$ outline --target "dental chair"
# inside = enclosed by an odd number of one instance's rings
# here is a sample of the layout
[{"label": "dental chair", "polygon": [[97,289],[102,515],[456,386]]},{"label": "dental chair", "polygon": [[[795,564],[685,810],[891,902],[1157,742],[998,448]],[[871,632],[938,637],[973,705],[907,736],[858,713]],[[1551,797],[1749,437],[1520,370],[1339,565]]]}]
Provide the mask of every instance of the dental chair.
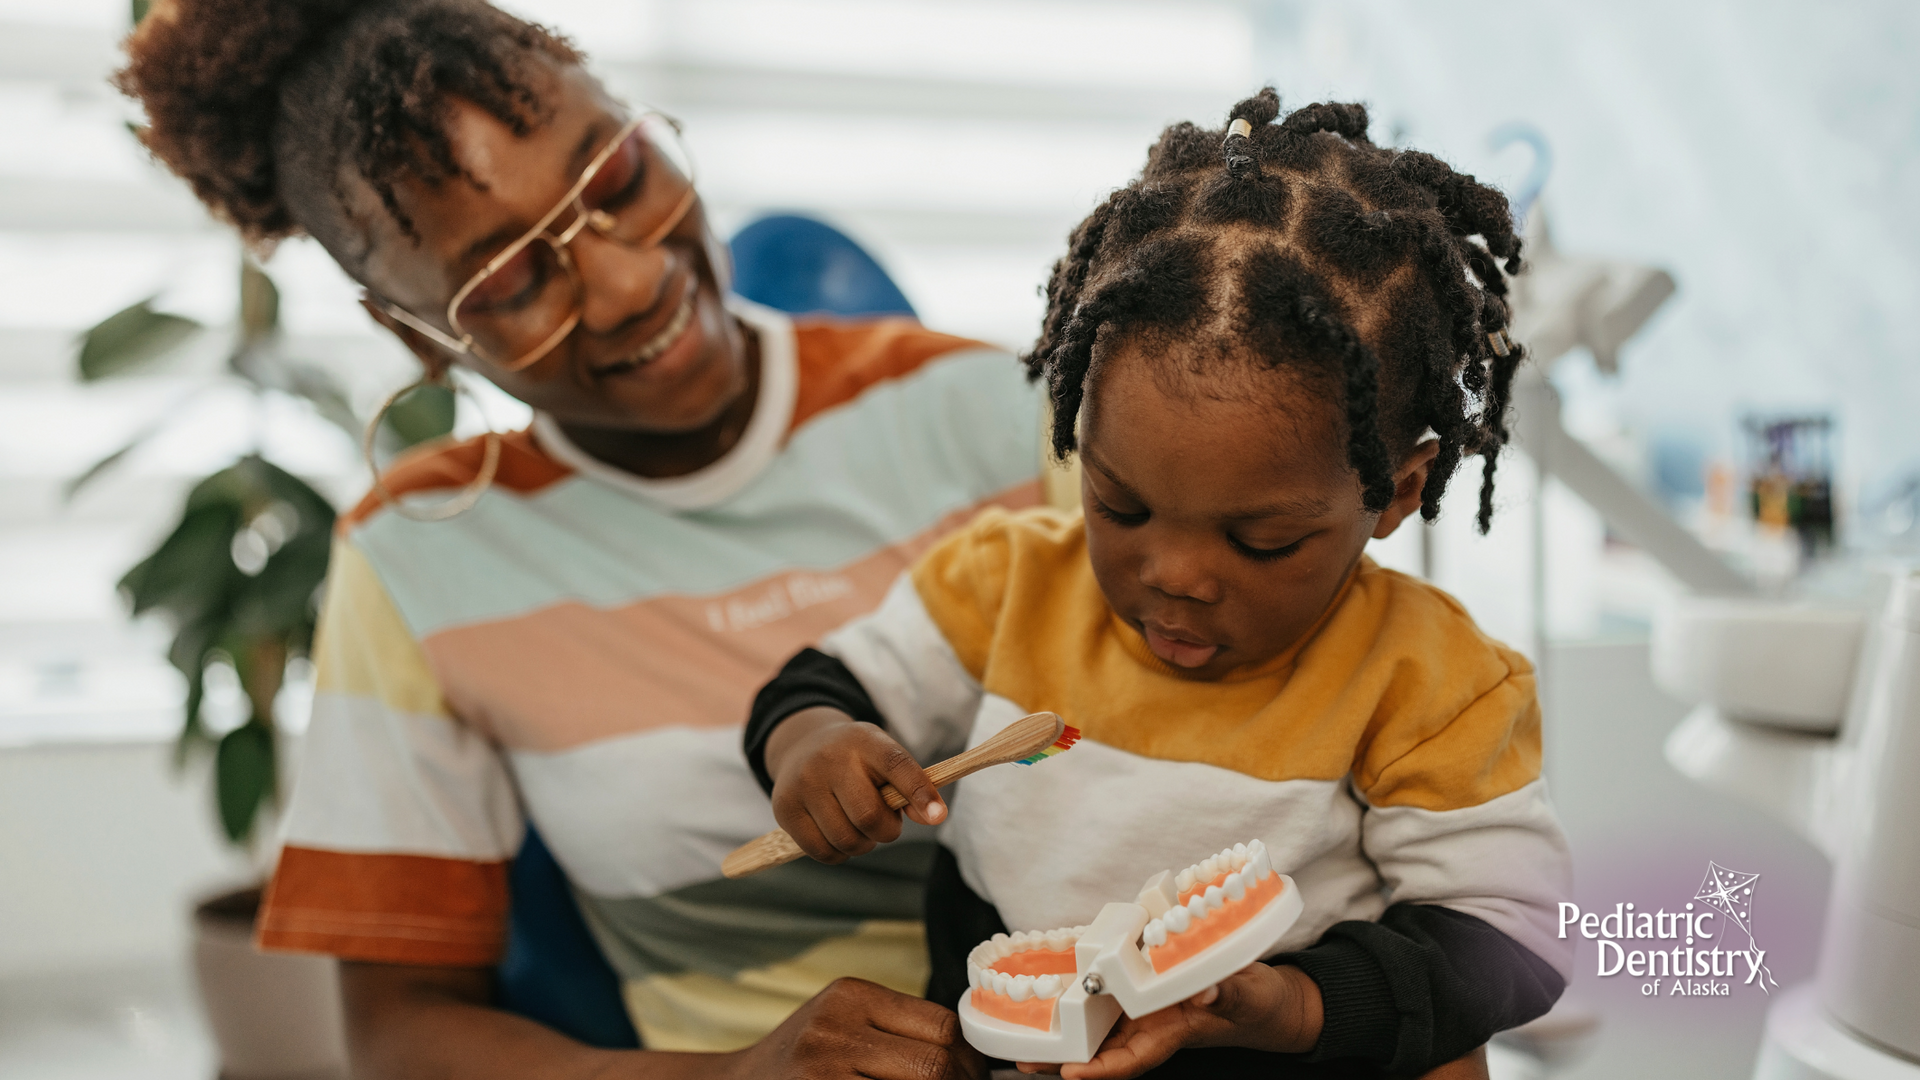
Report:
[{"label": "dental chair", "polygon": [[[508,945],[498,973],[497,1000],[500,1006],[590,1045],[610,1049],[638,1048],[641,1043],[625,1009],[619,978],[592,937],[565,875],[530,822],[523,846],[508,872],[511,895]],[[734,293],[759,303],[792,314],[825,313],[843,316],[916,315],[910,303],[880,265],[854,241],[828,224],[800,215],[780,214],[761,217],[741,229],[730,242],[734,263]]]}]

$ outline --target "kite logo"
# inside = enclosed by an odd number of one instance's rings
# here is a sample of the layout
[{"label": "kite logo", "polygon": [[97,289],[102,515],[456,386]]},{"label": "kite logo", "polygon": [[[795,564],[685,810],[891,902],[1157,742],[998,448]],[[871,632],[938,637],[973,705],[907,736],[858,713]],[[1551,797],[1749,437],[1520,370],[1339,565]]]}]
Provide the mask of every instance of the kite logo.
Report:
[{"label": "kite logo", "polygon": [[1778,986],[1763,961],[1765,950],[1759,949],[1754,939],[1752,924],[1752,892],[1761,875],[1743,873],[1725,868],[1710,860],[1708,871],[1694,899],[1724,914],[1747,936],[1749,954],[1755,957],[1756,970],[1748,981],[1757,980],[1763,992],[1770,993],[1768,985]]},{"label": "kite logo", "polygon": [[[1712,861],[1697,893],[1680,911],[1637,910],[1632,902],[1617,903],[1611,913],[1584,912],[1572,902],[1559,903],[1559,938],[1566,939],[1570,928],[1597,944],[1596,975],[1604,978],[1624,971],[1632,977],[1652,979],[1641,986],[1643,996],[1663,996],[1663,979],[1671,979],[1664,996],[1728,996],[1735,977],[1770,994],[1769,986],[1778,986],[1765,963],[1766,951],[1758,946],[1753,933],[1752,912],[1753,889],[1760,876],[1731,870]],[[1729,924],[1746,936],[1745,948],[1723,948]],[[1634,948],[1629,942],[1662,942],[1650,948]]]}]

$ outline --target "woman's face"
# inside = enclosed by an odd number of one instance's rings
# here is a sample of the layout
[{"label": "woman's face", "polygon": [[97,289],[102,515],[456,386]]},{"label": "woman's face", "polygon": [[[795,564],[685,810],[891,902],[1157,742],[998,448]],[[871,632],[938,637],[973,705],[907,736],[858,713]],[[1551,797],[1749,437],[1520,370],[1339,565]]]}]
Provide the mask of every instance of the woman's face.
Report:
[{"label": "woman's face", "polygon": [[[456,357],[375,309],[375,315],[431,364],[457,359],[531,406],[569,425],[662,434],[697,431],[715,422],[750,387],[749,350],[722,303],[729,273],[724,250],[712,235],[698,201],[660,245],[639,251],[583,228],[569,247],[584,288],[579,326],[536,363],[516,372],[502,366],[516,357]],[[403,181],[395,188],[396,201],[411,219],[418,238],[407,236],[385,212],[366,212],[371,191],[360,192],[361,219],[371,221],[371,247],[362,274],[378,296],[450,332],[445,315],[449,299],[486,263],[540,220],[567,194],[593,156],[616,135],[628,117],[581,68],[567,66],[530,76],[551,117],[522,138],[484,110],[461,99],[452,100],[446,131],[456,164],[467,174],[433,185]],[[691,295],[692,319],[675,320]]]},{"label": "woman's face", "polygon": [[1344,428],[1325,397],[1276,371],[1256,370],[1215,382],[1187,375],[1172,389],[1154,374],[1187,366],[1141,355],[1122,342],[1094,382],[1081,425],[1082,494],[1091,567],[1110,605],[1160,659],[1201,679],[1276,657],[1309,630],[1334,599],[1372,537],[1386,537],[1416,508],[1436,443],[1421,443],[1397,471],[1395,498],[1384,514],[1366,511],[1357,475],[1347,463]]}]

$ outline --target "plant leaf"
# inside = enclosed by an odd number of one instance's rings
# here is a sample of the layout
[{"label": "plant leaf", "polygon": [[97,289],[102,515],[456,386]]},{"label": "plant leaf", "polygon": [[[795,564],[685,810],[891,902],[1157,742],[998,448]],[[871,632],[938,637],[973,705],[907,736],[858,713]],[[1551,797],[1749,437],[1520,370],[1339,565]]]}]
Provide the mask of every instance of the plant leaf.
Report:
[{"label": "plant leaf", "polygon": [[290,649],[304,650],[311,640],[316,616],[314,597],[325,578],[330,552],[330,538],[325,532],[306,532],[287,541],[269,558],[261,573],[247,581],[235,605],[235,625],[238,632],[250,636],[272,636],[285,638]]},{"label": "plant leaf", "polygon": [[222,737],[217,749],[215,763],[216,799],[223,827],[229,839],[237,843],[245,840],[250,833],[260,808],[273,794],[275,787],[275,758],[272,734],[266,726],[256,720],[252,720]]},{"label": "plant leaf", "polygon": [[450,388],[435,384],[427,384],[416,389],[399,400],[387,411],[379,435],[379,444],[391,453],[450,434],[453,429],[455,414],[455,396]]},{"label": "plant leaf", "polygon": [[127,572],[118,585],[128,598],[135,616],[154,609],[166,610],[180,626],[189,625],[226,606],[243,576],[232,560],[233,536],[245,520],[238,504],[216,502],[189,508],[177,527],[152,554]]},{"label": "plant leaf", "polygon": [[297,533],[315,532],[331,536],[336,513],[329,501],[306,481],[256,455],[242,460],[253,469],[270,498],[285,502],[292,506],[300,518]]},{"label": "plant leaf", "polygon": [[95,462],[82,472],[62,485],[62,502],[70,502],[85,487],[124,459],[158,431],[160,425],[152,425],[136,433],[134,437],[121,447]]},{"label": "plant leaf", "polygon": [[71,501],[83,488],[114,467],[128,455],[171,424],[188,404],[201,396],[205,388],[193,389],[167,406],[156,419],[139,430],[123,446],[93,464],[80,474],[62,486],[63,501]]},{"label": "plant leaf", "polygon": [[82,381],[90,381],[130,372],[170,352],[202,329],[196,321],[176,315],[156,311],[151,307],[153,298],[148,298],[108,317],[83,334],[78,359],[78,372]]},{"label": "plant leaf", "polygon": [[287,390],[312,403],[319,415],[341,429],[358,445],[362,436],[362,425],[353,410],[347,394],[330,373],[310,364],[290,364],[287,371]]},{"label": "plant leaf", "polygon": [[[184,768],[190,753],[198,746],[206,744],[210,738],[200,713],[205,694],[205,670],[206,656],[203,650],[198,661],[186,674],[188,684],[184,708],[182,729],[174,744],[173,764],[176,770]],[[176,636],[175,647],[179,646],[181,638]]]},{"label": "plant leaf", "polygon": [[243,585],[235,606],[235,622],[241,633],[283,637],[289,649],[304,652],[311,640],[317,616],[315,597],[325,579],[330,557],[335,512],[322,495],[301,479],[259,458],[251,461],[276,502],[292,509],[298,521],[291,535],[271,554],[261,572]]}]

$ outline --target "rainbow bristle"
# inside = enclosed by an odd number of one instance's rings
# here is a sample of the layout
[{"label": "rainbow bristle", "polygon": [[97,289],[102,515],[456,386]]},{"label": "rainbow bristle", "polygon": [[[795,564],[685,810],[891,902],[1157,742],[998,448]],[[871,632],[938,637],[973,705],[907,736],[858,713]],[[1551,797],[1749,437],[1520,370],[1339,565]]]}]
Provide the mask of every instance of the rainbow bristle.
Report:
[{"label": "rainbow bristle", "polygon": [[1054,743],[1036,754],[1016,761],[1019,765],[1031,765],[1069,749],[1081,738],[1081,732],[1076,728],[1067,724]]}]

